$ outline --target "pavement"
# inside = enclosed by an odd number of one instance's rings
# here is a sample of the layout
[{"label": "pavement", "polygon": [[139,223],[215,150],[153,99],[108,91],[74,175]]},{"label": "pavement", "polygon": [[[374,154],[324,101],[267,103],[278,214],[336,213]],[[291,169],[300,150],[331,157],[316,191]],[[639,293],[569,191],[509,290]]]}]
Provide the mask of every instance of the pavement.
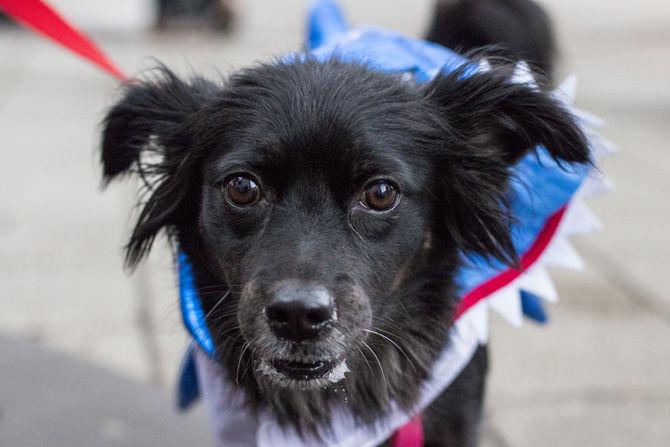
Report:
[{"label": "pavement", "polygon": [[[117,83],[54,45],[15,28],[0,30],[0,247],[0,446],[85,445],[208,445],[209,435],[201,409],[186,417],[175,416],[172,391],[179,360],[188,340],[180,323],[172,264],[165,246],[159,246],[145,265],[130,275],[122,269],[121,247],[128,230],[135,194],[133,184],[116,184],[102,191],[96,151],[102,115],[119,95]],[[579,74],[578,104],[609,121],[605,134],[622,148],[603,168],[617,186],[615,194],[594,200],[591,205],[606,226],[603,232],[575,240],[588,268],[586,272],[552,271],[562,301],[551,308],[552,323],[546,328],[529,324],[518,330],[494,318],[492,325],[492,363],[484,446],[670,446],[670,277],[668,269],[670,207],[667,198],[670,185],[670,5],[664,0],[647,0],[641,3],[594,0],[544,2],[555,18],[561,42],[563,71]],[[181,33],[166,35],[143,31],[118,7],[120,26],[111,29],[86,16],[95,13],[85,0],[56,0],[62,11],[71,11],[124,70],[132,74],[155,64],[152,56],[186,74],[198,70],[214,77],[301,46],[305,0],[252,0],[240,2],[242,18],[238,31],[229,37]],[[420,35],[430,15],[430,0],[386,0],[382,16],[376,2],[344,1],[355,23],[374,23],[412,35]]]},{"label": "pavement", "polygon": [[174,399],[158,387],[124,377],[105,368],[100,368],[70,356],[57,353],[20,338],[0,336],[1,349],[0,366],[2,373],[0,427],[0,446],[43,446],[58,447],[89,446],[112,447],[211,445],[211,437],[206,425],[206,417],[201,408],[183,415],[173,412]]}]

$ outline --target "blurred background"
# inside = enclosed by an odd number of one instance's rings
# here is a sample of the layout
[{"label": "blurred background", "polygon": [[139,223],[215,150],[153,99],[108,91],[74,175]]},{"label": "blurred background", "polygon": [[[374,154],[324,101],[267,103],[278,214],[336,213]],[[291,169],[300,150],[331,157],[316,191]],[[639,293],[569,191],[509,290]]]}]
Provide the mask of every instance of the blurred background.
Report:
[{"label": "blurred background", "polygon": [[[164,245],[155,250],[150,260],[131,277],[123,270],[121,253],[135,197],[133,184],[115,184],[102,193],[96,152],[102,115],[119,95],[117,82],[46,40],[4,22],[0,34],[0,446],[146,446],[211,445],[210,432],[202,408],[180,417],[174,406],[174,383],[179,362],[188,339],[181,325],[171,259]],[[578,105],[609,121],[604,133],[622,149],[602,167],[616,185],[616,192],[589,203],[605,225],[604,231],[574,241],[587,264],[586,272],[553,271],[562,301],[550,308],[552,323],[544,328],[529,323],[519,330],[493,318],[491,377],[483,446],[670,446],[670,278],[670,204],[670,3],[666,0],[617,1],[599,0],[540,0],[555,20],[561,51],[561,73],[575,73],[579,76]],[[301,47],[307,0],[236,0],[231,10],[208,13],[206,23],[159,14],[151,0],[51,0],[63,15],[90,34],[125,72],[132,74],[155,65],[155,58],[185,74],[197,71],[216,78],[255,61]],[[353,25],[371,23],[420,37],[427,27],[434,0],[386,0],[382,2],[346,0],[342,2]]]}]

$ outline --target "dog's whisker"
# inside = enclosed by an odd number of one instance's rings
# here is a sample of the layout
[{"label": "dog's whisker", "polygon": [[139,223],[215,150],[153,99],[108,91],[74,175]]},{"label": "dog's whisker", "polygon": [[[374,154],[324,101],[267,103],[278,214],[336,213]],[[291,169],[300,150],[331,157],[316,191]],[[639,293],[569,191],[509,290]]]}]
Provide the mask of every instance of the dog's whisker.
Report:
[{"label": "dog's whisker", "polygon": [[239,356],[239,357],[236,370],[236,378],[235,380],[238,387],[240,386],[239,379],[239,370],[242,359],[246,350],[250,347],[249,343],[245,342],[243,346],[243,348]]},{"label": "dog's whisker", "polygon": [[216,324],[223,321],[231,319],[236,321],[236,318],[230,318],[235,317],[238,313],[238,310],[236,306],[232,306],[225,308],[220,308],[218,312],[211,314],[212,320],[212,324]]},{"label": "dog's whisker", "polygon": [[223,318],[217,318],[212,322],[212,326],[215,327],[218,333],[234,326],[239,326],[239,322],[235,319]]},{"label": "dog's whisker", "polygon": [[206,292],[211,291],[221,291],[236,290],[234,289],[241,290],[243,286],[239,286],[224,284],[226,285],[211,285],[199,287],[195,289],[198,293]]},{"label": "dog's whisker", "polygon": [[[394,337],[403,343],[410,344],[410,341],[406,338],[397,333],[393,332],[393,331],[376,326],[375,329],[390,335]],[[372,316],[373,319],[377,319],[386,323],[391,327],[395,327],[399,324],[394,320],[395,319],[376,316]]]},{"label": "dog's whisker", "polygon": [[248,360],[247,360],[243,369],[242,378],[244,378],[246,374],[249,369],[250,364],[253,363],[253,359],[254,355],[253,354],[253,350],[250,350],[250,352],[248,356]]},{"label": "dog's whisker", "polygon": [[[411,341],[404,337],[392,331],[387,330],[377,327],[376,330],[383,332],[387,334],[392,337],[394,337],[398,340],[399,344],[402,343],[406,348],[412,345]],[[424,361],[420,358],[418,358],[414,355],[411,357],[417,362],[425,369],[430,369],[430,367],[424,364]],[[414,354],[414,352],[411,353]]]},{"label": "dog's whisker", "polygon": [[382,365],[377,355],[374,351],[365,341],[361,340],[362,343],[364,344],[374,357],[379,366],[380,371],[385,386],[386,398],[388,401],[389,399],[389,394],[388,383],[385,376]]},{"label": "dog's whisker", "polygon": [[226,292],[209,311],[205,316],[204,319],[206,321],[216,309],[225,299],[229,294],[231,292]]},{"label": "dog's whisker", "polygon": [[[422,321],[427,322],[438,325],[444,324],[443,320],[440,318],[433,317],[424,313],[422,313],[421,317]],[[388,318],[389,317],[377,316],[373,315],[372,318],[388,323],[388,326],[392,327],[396,327],[399,323],[394,319]]]},{"label": "dog's whisker", "polygon": [[413,362],[412,361],[406,353],[398,344],[388,337],[374,330],[362,329],[366,332],[379,336],[388,341],[399,350],[408,361],[413,370],[416,372],[416,369]]},{"label": "dog's whisker", "polygon": [[367,358],[363,352],[360,348],[361,347],[356,346],[356,348],[367,365],[371,373],[374,374],[372,367]]},{"label": "dog's whisker", "polygon": [[227,334],[240,329],[240,325],[235,325],[232,327],[227,328],[224,330],[220,330],[222,331],[217,332],[216,338],[219,339],[226,338],[226,334]]}]

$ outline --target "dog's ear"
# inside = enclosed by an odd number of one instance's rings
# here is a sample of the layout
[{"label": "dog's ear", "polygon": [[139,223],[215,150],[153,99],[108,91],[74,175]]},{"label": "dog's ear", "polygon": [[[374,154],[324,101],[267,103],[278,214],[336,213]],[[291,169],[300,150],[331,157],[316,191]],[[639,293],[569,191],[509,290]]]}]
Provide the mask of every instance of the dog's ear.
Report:
[{"label": "dog's ear", "polygon": [[[118,175],[126,172],[139,163],[142,151],[147,149],[151,139],[155,138],[155,143],[162,145],[172,138],[187,121],[204,106],[210,93],[217,87],[199,78],[187,83],[183,81],[167,68],[161,66],[153,79],[129,82],[125,87],[124,97],[108,112],[103,122],[102,155],[103,174],[106,183]],[[178,151],[183,148],[165,146],[165,152]]]},{"label": "dog's ear", "polygon": [[467,67],[448,74],[439,75],[425,87],[425,96],[437,118],[441,134],[436,152],[437,181],[441,184],[445,226],[453,240],[464,250],[492,256],[513,265],[517,259],[510,235],[510,218],[506,204],[510,167],[528,152],[542,145],[556,160],[571,163],[590,163],[590,152],[588,142],[573,116],[550,93],[542,91],[531,84],[514,83],[509,79],[509,69],[495,69],[480,73],[471,73],[472,69]]},{"label": "dog's ear", "polygon": [[207,105],[216,86],[199,78],[187,83],[163,66],[153,79],[129,83],[125,88],[124,96],[108,113],[103,123],[102,149],[101,158],[105,183],[124,173],[137,173],[144,181],[147,191],[146,198],[143,202],[131,237],[126,247],[126,261],[129,266],[134,267],[149,250],[157,233],[163,229],[171,231],[185,213],[184,206],[188,206],[195,166],[192,142],[194,124],[198,119],[198,114]]}]

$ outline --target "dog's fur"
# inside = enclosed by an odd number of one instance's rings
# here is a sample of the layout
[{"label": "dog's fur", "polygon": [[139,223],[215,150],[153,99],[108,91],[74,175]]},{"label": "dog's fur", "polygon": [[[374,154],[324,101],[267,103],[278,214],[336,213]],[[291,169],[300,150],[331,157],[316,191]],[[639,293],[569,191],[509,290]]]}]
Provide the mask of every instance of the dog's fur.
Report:
[{"label": "dog's fur", "polygon": [[481,48],[494,47],[504,56],[509,59],[526,61],[536,73],[541,75],[540,80],[552,80],[557,51],[552,24],[547,14],[538,4],[530,0],[438,0],[435,5],[434,18],[425,38],[458,51],[470,51]]},{"label": "dog's fur", "polygon": [[[127,85],[124,97],[108,112],[101,149],[105,180],[133,171],[142,175],[149,188],[127,248],[127,263],[134,267],[149,250],[155,237],[163,230],[189,256],[217,351],[230,374],[228,379],[244,389],[251,408],[270,407],[282,424],[291,424],[304,433],[327,427],[332,406],[346,405],[363,425],[383,417],[391,398],[407,409],[415,405],[420,385],[446,343],[456,301],[453,278],[461,252],[477,252],[514,264],[516,258],[509,234],[510,217],[505,206],[510,166],[540,143],[556,158],[569,162],[589,162],[587,142],[570,114],[546,93],[525,85],[512,84],[503,69],[466,75],[464,70],[438,76],[423,87],[357,64],[338,61],[317,62],[306,56],[243,69],[221,85],[198,78],[185,82],[163,67],[154,79]],[[273,335],[263,314],[271,289],[289,278],[320,285],[333,295],[338,317],[325,334],[313,341],[294,343]],[[423,415],[428,445],[474,445],[483,394],[487,353],[482,347],[460,377]],[[344,359],[350,371],[342,381],[302,380],[267,371],[268,360],[275,359]],[[383,178],[399,192],[397,204],[389,211],[375,212],[358,200],[367,184]],[[227,180],[242,173],[258,183],[262,197],[252,206],[234,206],[224,193]]]}]

